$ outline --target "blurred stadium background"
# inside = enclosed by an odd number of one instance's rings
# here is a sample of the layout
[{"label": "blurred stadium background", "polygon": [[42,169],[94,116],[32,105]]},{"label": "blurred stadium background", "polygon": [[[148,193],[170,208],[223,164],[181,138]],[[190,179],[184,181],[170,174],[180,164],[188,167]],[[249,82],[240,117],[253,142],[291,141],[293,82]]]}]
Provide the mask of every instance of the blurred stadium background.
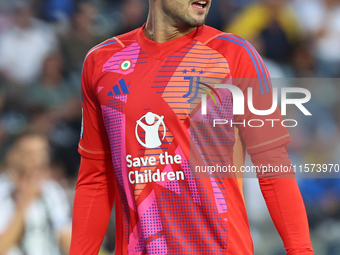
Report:
[{"label": "blurred stadium background", "polygon": [[[67,193],[70,207],[72,204],[79,162],[77,150],[81,122],[80,77],[83,59],[89,49],[103,40],[136,28],[145,22],[148,7],[147,0],[95,0],[91,1],[63,0],[0,0],[0,154],[1,172],[6,170],[6,156],[10,145],[17,136],[29,129],[47,135],[52,148],[51,153],[50,173],[53,179],[59,183]],[[340,0],[213,0],[213,4],[206,24],[224,31],[236,34],[250,41],[264,58],[273,79],[294,79],[299,83],[295,86],[308,88],[313,95],[309,108],[314,116],[308,118],[300,116],[293,108],[289,114],[299,120],[299,126],[289,130],[293,141],[288,147],[293,163],[340,163],[340,78],[340,47]],[[331,178],[297,178],[307,207],[315,255],[340,255],[340,180],[336,175]],[[256,179],[246,179],[244,187],[249,218],[254,241],[256,255],[285,255],[281,241],[271,221],[258,187]],[[114,247],[114,232],[112,227],[103,243],[102,254],[112,254]],[[5,208],[0,204],[0,212]]]}]

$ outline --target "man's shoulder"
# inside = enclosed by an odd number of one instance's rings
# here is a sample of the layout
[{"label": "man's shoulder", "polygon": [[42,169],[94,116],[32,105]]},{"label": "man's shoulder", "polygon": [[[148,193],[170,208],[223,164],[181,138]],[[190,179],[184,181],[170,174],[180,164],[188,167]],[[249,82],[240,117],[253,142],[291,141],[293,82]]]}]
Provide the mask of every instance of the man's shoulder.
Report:
[{"label": "man's shoulder", "polygon": [[224,33],[223,32],[217,29],[207,25],[200,26],[198,32],[194,38],[203,43],[206,43],[214,39],[220,35]]},{"label": "man's shoulder", "polygon": [[138,31],[142,28],[139,27],[139,28],[133,30],[129,32],[116,36],[117,40],[121,43],[126,47],[126,45],[136,41],[137,39],[137,35]]},{"label": "man's shoulder", "polygon": [[253,46],[246,40],[234,34],[230,33],[223,32],[210,26],[205,25],[200,28],[200,30],[196,37],[197,40],[202,43],[218,51],[238,50],[245,49],[246,49]]},{"label": "man's shoulder", "polygon": [[85,60],[89,58],[90,57],[98,56],[103,53],[115,54],[134,42],[136,41],[137,33],[140,28],[138,28],[134,30],[127,33],[115,36],[104,41],[98,44],[89,50],[85,58]]}]

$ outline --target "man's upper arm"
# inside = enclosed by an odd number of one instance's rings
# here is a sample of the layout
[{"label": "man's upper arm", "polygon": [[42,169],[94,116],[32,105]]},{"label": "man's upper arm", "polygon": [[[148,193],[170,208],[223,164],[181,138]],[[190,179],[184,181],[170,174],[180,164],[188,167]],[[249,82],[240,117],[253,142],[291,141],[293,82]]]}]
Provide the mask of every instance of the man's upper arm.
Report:
[{"label": "man's upper arm", "polygon": [[105,159],[110,153],[110,149],[109,142],[103,120],[102,115],[101,107],[96,96],[97,94],[96,87],[92,82],[94,70],[95,66],[90,54],[85,60],[81,79],[82,85],[82,125],[81,134],[78,151],[83,156],[88,158],[97,159]]},{"label": "man's upper arm", "polygon": [[[249,108],[249,98],[252,98],[252,104],[256,110],[267,110],[271,109],[273,100],[273,89],[271,84],[270,75],[264,62],[252,45],[245,40],[233,35],[227,35],[235,45],[235,50],[230,53],[230,66],[233,84],[239,87],[243,91],[245,106],[245,111],[244,115],[234,115],[235,122],[243,123],[238,125],[243,139],[246,145],[247,150],[250,155],[268,150],[290,142],[290,138],[286,127],[282,126],[282,117],[278,106],[273,113],[263,116],[254,114]],[[252,97],[249,96],[249,88],[252,88]]]}]

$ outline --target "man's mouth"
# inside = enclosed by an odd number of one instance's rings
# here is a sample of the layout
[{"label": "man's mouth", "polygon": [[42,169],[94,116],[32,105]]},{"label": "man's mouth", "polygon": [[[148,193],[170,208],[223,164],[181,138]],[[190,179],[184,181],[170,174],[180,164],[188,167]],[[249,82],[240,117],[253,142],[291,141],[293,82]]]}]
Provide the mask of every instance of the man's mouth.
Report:
[{"label": "man's mouth", "polygon": [[192,3],[192,6],[196,8],[194,9],[199,9],[204,10],[208,4],[208,1],[196,1]]}]

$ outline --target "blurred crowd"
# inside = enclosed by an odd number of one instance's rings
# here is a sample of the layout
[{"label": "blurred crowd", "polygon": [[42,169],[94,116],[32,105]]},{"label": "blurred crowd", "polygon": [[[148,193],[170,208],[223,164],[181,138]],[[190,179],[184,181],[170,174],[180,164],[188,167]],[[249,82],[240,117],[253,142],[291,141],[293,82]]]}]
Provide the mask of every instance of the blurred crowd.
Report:
[{"label": "blurred crowd", "polygon": [[[71,220],[71,208],[80,157],[77,152],[81,121],[80,76],[84,57],[89,49],[106,39],[141,26],[145,21],[148,8],[147,0],[1,0],[0,5],[0,222],[0,254],[12,255],[67,254]],[[250,41],[264,58],[275,84],[275,79],[289,79],[294,86],[307,88],[312,94],[312,102],[308,106],[314,116],[310,117],[303,116],[293,109],[289,115],[299,119],[299,127],[290,130],[293,142],[288,147],[293,163],[340,163],[340,78],[340,0],[214,0],[206,23],[225,32],[236,34]],[[311,226],[313,240],[318,254],[333,255],[340,253],[340,182],[336,175],[335,178],[302,178],[298,179],[306,205]],[[254,236],[256,254],[284,254],[281,244],[264,240],[261,234],[267,231],[270,237],[273,230],[266,228],[269,217],[261,206],[260,195],[255,195],[253,181],[246,180],[245,193],[251,210],[257,211],[249,216]],[[103,253],[114,251],[114,232],[109,232],[103,246]]]}]

